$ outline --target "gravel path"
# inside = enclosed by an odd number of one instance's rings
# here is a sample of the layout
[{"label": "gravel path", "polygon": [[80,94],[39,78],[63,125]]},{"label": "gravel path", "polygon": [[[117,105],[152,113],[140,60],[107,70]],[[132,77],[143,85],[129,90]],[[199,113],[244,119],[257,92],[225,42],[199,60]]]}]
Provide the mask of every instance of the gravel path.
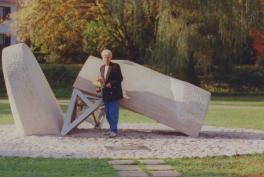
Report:
[{"label": "gravel path", "polygon": [[103,158],[107,157],[114,158],[145,158],[192,157],[216,156],[223,155],[230,156],[240,154],[264,153],[264,131],[241,129],[234,129],[210,127],[203,127],[199,137],[195,138],[182,135],[167,127],[160,124],[121,124],[118,138],[108,138],[106,129],[97,130],[91,129],[81,129],[66,137],[44,136],[33,136],[21,137],[16,134],[15,125],[0,125],[0,156],[42,157],[65,158]]}]

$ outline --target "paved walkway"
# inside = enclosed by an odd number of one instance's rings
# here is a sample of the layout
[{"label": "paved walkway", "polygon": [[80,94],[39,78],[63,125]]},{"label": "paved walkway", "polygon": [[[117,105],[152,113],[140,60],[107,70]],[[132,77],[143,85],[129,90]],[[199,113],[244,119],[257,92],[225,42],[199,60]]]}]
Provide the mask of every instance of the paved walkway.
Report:
[{"label": "paved walkway", "polygon": [[116,171],[117,170],[120,177],[176,177],[181,176],[181,174],[171,167],[173,166],[167,165],[163,160],[159,160],[146,159],[142,160],[113,160],[109,161],[109,165],[110,163]]},{"label": "paved walkway", "polygon": [[13,156],[36,157],[72,158],[153,158],[199,157],[225,155],[229,156],[241,154],[264,153],[264,131],[241,129],[234,129],[210,127],[204,127],[201,132],[199,138],[194,138],[182,135],[167,127],[159,124],[121,124],[118,138],[109,138],[105,134],[107,129],[97,130],[92,129],[84,130],[80,130],[72,134],[65,137],[45,136],[35,136],[19,137],[16,133],[15,125],[0,125],[0,156]]}]

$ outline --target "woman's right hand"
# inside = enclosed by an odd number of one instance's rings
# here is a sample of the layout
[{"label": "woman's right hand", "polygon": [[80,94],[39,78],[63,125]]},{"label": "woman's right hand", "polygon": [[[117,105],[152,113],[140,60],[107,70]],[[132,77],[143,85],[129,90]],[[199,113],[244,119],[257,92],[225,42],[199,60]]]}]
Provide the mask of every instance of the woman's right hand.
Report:
[{"label": "woman's right hand", "polygon": [[98,93],[102,91],[101,90],[100,88],[96,88],[96,92]]},{"label": "woman's right hand", "polygon": [[104,84],[104,80],[101,76],[99,77],[98,77],[97,81],[101,83],[102,84]]}]

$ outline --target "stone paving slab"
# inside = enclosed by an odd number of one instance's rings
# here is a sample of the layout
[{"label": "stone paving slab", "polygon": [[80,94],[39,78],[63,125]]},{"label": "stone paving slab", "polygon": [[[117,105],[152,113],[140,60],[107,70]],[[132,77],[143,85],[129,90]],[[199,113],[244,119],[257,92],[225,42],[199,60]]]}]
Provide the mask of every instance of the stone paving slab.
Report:
[{"label": "stone paving slab", "polygon": [[123,177],[148,177],[148,175],[142,171],[121,171],[117,173],[120,175],[118,176]]},{"label": "stone paving slab", "polygon": [[164,160],[150,159],[145,159],[143,160],[139,160],[139,162],[145,165],[156,165],[165,164]]},{"label": "stone paving slab", "polygon": [[107,162],[110,164],[113,165],[131,165],[135,163],[134,160],[112,160]]},{"label": "stone paving slab", "polygon": [[112,165],[113,168],[119,171],[133,171],[137,170],[140,171],[140,168],[136,165]]},{"label": "stone paving slab", "polygon": [[151,173],[153,176],[154,177],[177,177],[182,176],[179,172],[173,171],[151,171]]},{"label": "stone paving slab", "polygon": [[169,165],[145,165],[145,167],[149,170],[173,170],[173,168]]}]

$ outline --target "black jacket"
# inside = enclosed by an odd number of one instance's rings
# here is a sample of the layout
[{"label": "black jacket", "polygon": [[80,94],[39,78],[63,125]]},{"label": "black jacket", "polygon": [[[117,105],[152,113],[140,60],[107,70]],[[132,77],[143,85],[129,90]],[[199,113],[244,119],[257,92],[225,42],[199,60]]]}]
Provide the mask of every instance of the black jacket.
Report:
[{"label": "black jacket", "polygon": [[[103,101],[114,101],[122,99],[123,97],[121,82],[123,81],[123,78],[119,64],[110,62],[107,74],[106,73],[105,86],[107,83],[111,83],[111,88],[104,87],[102,90]],[[102,65],[100,68],[100,72],[102,77],[104,78],[105,65]]]}]

